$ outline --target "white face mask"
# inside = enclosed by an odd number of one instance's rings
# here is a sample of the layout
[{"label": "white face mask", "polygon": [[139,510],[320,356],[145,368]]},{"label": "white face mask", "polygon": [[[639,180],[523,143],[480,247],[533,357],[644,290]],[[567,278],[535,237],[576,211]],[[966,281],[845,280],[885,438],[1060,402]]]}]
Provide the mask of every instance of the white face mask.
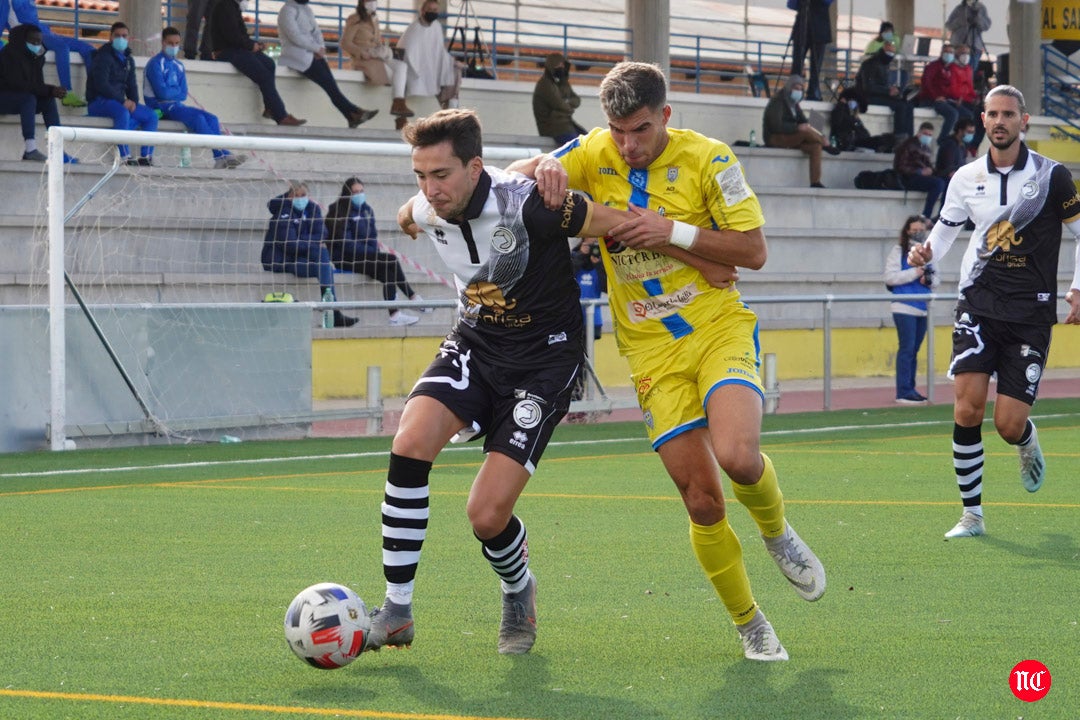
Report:
[{"label": "white face mask", "polygon": [[377,2],[371,1],[364,3],[364,7],[369,14],[375,14],[377,7]]}]

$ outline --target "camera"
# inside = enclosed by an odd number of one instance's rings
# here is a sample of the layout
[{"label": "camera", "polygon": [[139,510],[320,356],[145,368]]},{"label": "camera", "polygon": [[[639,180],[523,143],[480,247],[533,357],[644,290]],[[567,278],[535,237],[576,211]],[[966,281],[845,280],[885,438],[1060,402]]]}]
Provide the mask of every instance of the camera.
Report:
[{"label": "camera", "polygon": [[598,244],[591,245],[589,254],[595,258],[601,258],[601,250]]},{"label": "camera", "polygon": [[921,278],[921,283],[925,286],[931,286],[937,270],[931,265],[924,265],[923,274]]}]

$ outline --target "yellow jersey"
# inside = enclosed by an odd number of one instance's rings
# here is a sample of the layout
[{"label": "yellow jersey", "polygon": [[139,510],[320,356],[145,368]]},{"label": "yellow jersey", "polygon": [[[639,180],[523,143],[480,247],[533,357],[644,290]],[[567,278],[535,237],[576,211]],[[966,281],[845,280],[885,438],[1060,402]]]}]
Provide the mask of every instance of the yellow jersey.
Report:
[{"label": "yellow jersey", "polygon": [[[662,154],[646,169],[631,169],[621,158],[608,129],[596,129],[560,147],[554,154],[568,172],[570,188],[587,193],[594,201],[625,210],[630,203],[701,228],[747,231],[765,224],[758,198],[745,180],[741,164],[727,144],[686,129],[668,129],[669,140]],[[610,302],[620,354],[627,355],[683,337],[723,313],[739,306],[739,294],[734,287],[724,290],[711,287],[699,271],[657,251],[604,247],[602,254],[609,281]]]}]

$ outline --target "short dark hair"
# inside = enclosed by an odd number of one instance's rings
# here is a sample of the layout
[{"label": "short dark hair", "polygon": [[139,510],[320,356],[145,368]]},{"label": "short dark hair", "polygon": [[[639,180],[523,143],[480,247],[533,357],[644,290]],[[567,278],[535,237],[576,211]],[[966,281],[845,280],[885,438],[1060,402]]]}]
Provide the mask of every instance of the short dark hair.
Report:
[{"label": "short dark hair", "polygon": [[168,26],[163,29],[162,34],[162,40],[164,40],[168,37],[173,36],[181,36],[180,31],[176,27]]},{"label": "short dark hair", "polygon": [[114,32],[119,29],[129,29],[127,25],[120,21],[118,21],[113,23],[110,27],[110,34]]},{"label": "short dark hair", "polygon": [[625,61],[617,64],[610,70],[601,82],[599,92],[602,108],[609,119],[620,119],[628,117],[642,108],[647,107],[653,111],[658,110],[666,104],[666,79],[660,68],[653,64],[639,62]]},{"label": "short dark hair", "polygon": [[430,147],[447,141],[451,143],[454,156],[464,164],[477,157],[482,157],[482,129],[476,111],[458,108],[441,110],[432,115],[408,124],[402,132],[403,139],[414,148]]},{"label": "short dark hair", "polygon": [[887,30],[895,30],[893,23],[889,21],[884,21],[880,24],[879,31],[879,35],[883,35]]},{"label": "short dark hair", "polygon": [[920,132],[927,129],[934,130],[935,128],[932,122],[928,121],[923,121],[918,128]]}]

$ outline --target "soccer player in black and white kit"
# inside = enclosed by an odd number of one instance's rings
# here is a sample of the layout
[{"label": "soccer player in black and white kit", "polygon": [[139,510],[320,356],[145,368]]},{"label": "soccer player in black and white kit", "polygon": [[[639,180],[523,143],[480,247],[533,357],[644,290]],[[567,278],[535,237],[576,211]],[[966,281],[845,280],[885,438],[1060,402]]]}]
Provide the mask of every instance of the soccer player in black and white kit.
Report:
[{"label": "soccer player in black and white kit", "polygon": [[[983,454],[981,430],[991,374],[998,375],[993,424],[1001,438],[1019,448],[1021,482],[1030,493],[1039,490],[1045,476],[1045,465],[1035,427],[1029,418],[1049,351],[1052,327],[1056,321],[1056,280],[1063,223],[1080,240],[1080,197],[1065,166],[1030,150],[1019,138],[1028,121],[1023,95],[1015,87],[1002,85],[988,92],[982,117],[991,147],[988,154],[960,168],[951,180],[939,219],[925,244],[911,248],[908,262],[919,266],[944,256],[969,217],[976,225],[962,262],[953,336],[953,352],[949,373],[955,380],[953,451],[954,466],[963,506],[962,519],[944,535],[947,539],[985,534],[981,497]],[[1075,271],[1066,298],[1069,308],[1065,323],[1080,324],[1080,246],[1078,242]]]},{"label": "soccer player in black and white kit", "polygon": [[454,274],[459,295],[459,315],[433,362],[411,390],[393,441],[382,511],[383,562],[388,591],[383,606],[373,611],[367,649],[412,644],[414,629],[411,603],[415,576],[428,521],[429,475],[436,457],[447,442],[483,437],[486,457],[471,487],[466,511],[483,553],[502,583],[503,599],[498,652],[516,654],[528,652],[536,637],[536,579],[530,571],[526,528],[513,509],[555,428],[567,411],[574,385],[585,356],[582,313],[567,237],[599,236],[631,216],[625,212],[591,203],[581,194],[567,193],[560,208],[547,210],[531,179],[483,166],[480,124],[474,112],[454,109],[441,111],[404,128],[420,192],[398,214],[403,230],[414,236],[422,229]]}]

